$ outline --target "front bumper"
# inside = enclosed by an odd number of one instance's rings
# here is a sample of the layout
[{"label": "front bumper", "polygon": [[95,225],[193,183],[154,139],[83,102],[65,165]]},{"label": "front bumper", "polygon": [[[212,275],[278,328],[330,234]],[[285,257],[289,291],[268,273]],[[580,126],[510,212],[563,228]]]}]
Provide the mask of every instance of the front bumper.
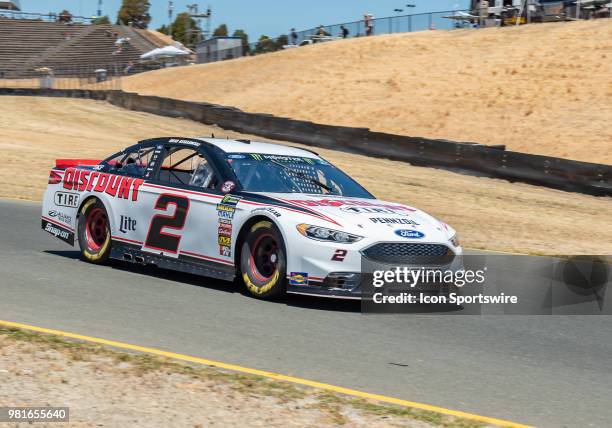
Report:
[{"label": "front bumper", "polygon": [[[309,280],[307,285],[288,285],[287,292],[293,294],[360,300],[371,300],[375,294],[381,292],[380,288],[373,286],[373,276],[371,272],[332,272],[320,281]],[[391,283],[385,287],[386,294],[414,293],[415,295],[422,294],[434,296],[447,296],[451,293],[457,293],[461,290],[453,284],[441,282],[420,282],[409,286],[403,285],[395,289]],[[460,258],[456,258],[453,263],[445,266],[427,266],[426,269],[447,271],[451,270],[457,271],[463,268]],[[421,269],[423,266],[407,266],[408,269]],[[391,269],[388,265],[385,269]]]},{"label": "front bumper", "polygon": [[[297,245],[293,246],[297,251],[289,256],[288,277],[295,275],[300,277],[301,281],[288,281],[287,293],[353,299],[365,299],[374,293],[366,273],[378,270],[390,270],[396,267],[406,267],[411,270],[424,269],[458,270],[462,268],[462,249],[443,242],[407,242],[403,240],[379,241],[371,240],[358,245],[342,245],[331,243],[317,243],[317,245]],[[438,293],[445,290],[442,284],[434,285],[430,283],[422,285],[416,284],[410,291],[426,293]]]}]

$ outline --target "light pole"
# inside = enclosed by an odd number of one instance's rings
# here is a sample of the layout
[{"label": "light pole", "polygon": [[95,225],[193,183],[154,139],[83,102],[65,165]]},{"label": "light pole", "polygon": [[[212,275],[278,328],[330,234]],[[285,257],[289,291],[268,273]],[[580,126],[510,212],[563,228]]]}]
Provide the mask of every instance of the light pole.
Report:
[{"label": "light pole", "polygon": [[206,12],[200,13],[197,12],[197,8],[196,6],[195,13],[190,16],[193,18],[197,18],[198,22],[198,25],[201,29],[201,19],[205,19],[206,21],[206,28],[201,31],[200,32],[203,39],[206,39],[210,34],[210,27],[212,11],[210,7],[207,8]]},{"label": "light pole", "polygon": [[[412,17],[410,13],[408,16],[408,32],[412,32]],[[410,3],[405,5],[406,8],[415,8],[416,6],[416,4]]]},{"label": "light pole", "polygon": [[172,27],[173,7],[173,2],[174,1],[170,0],[168,2],[168,20],[169,18],[168,31],[169,35],[172,35]]},{"label": "light pole", "polygon": [[[394,8],[394,12],[396,12],[398,17],[400,16],[400,15],[403,11],[403,9],[396,8],[395,10]],[[397,19],[397,22],[395,30],[397,32],[399,32],[400,28],[400,21],[401,20]]]},{"label": "light pole", "polygon": [[[188,4],[187,6],[189,13],[189,17],[197,20],[195,29],[192,29],[190,25],[188,32],[196,35],[194,44],[203,39],[207,38],[210,32],[210,23],[211,11],[210,6],[205,13],[199,13],[197,3],[192,4]],[[206,19],[206,30],[203,31],[201,28],[201,18]]]}]

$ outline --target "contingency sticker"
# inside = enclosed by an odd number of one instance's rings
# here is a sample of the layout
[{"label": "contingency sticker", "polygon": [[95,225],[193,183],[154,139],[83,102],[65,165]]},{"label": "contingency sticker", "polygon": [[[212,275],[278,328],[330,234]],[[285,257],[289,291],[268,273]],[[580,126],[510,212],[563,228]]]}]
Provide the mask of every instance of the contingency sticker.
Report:
[{"label": "contingency sticker", "polygon": [[291,272],[289,279],[289,285],[293,285],[300,286],[308,285],[308,273],[298,272]]}]

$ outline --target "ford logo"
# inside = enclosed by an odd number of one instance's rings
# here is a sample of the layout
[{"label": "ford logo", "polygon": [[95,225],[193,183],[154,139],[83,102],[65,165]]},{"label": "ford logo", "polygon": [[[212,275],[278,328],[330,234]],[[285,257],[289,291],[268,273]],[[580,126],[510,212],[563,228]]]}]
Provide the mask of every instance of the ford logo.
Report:
[{"label": "ford logo", "polygon": [[402,229],[400,230],[396,230],[395,233],[397,235],[404,238],[419,239],[424,238],[425,234],[421,232],[414,230],[408,230]]}]

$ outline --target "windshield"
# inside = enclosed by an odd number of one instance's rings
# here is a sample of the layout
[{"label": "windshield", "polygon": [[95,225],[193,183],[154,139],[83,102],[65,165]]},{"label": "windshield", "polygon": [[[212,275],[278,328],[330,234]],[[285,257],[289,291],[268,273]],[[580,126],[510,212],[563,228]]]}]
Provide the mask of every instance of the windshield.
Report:
[{"label": "windshield", "polygon": [[371,194],[343,172],[323,159],[277,155],[246,153],[232,153],[226,155],[227,162],[231,166],[244,190],[255,192],[289,193],[326,194],[350,197],[369,198],[374,198]]}]

